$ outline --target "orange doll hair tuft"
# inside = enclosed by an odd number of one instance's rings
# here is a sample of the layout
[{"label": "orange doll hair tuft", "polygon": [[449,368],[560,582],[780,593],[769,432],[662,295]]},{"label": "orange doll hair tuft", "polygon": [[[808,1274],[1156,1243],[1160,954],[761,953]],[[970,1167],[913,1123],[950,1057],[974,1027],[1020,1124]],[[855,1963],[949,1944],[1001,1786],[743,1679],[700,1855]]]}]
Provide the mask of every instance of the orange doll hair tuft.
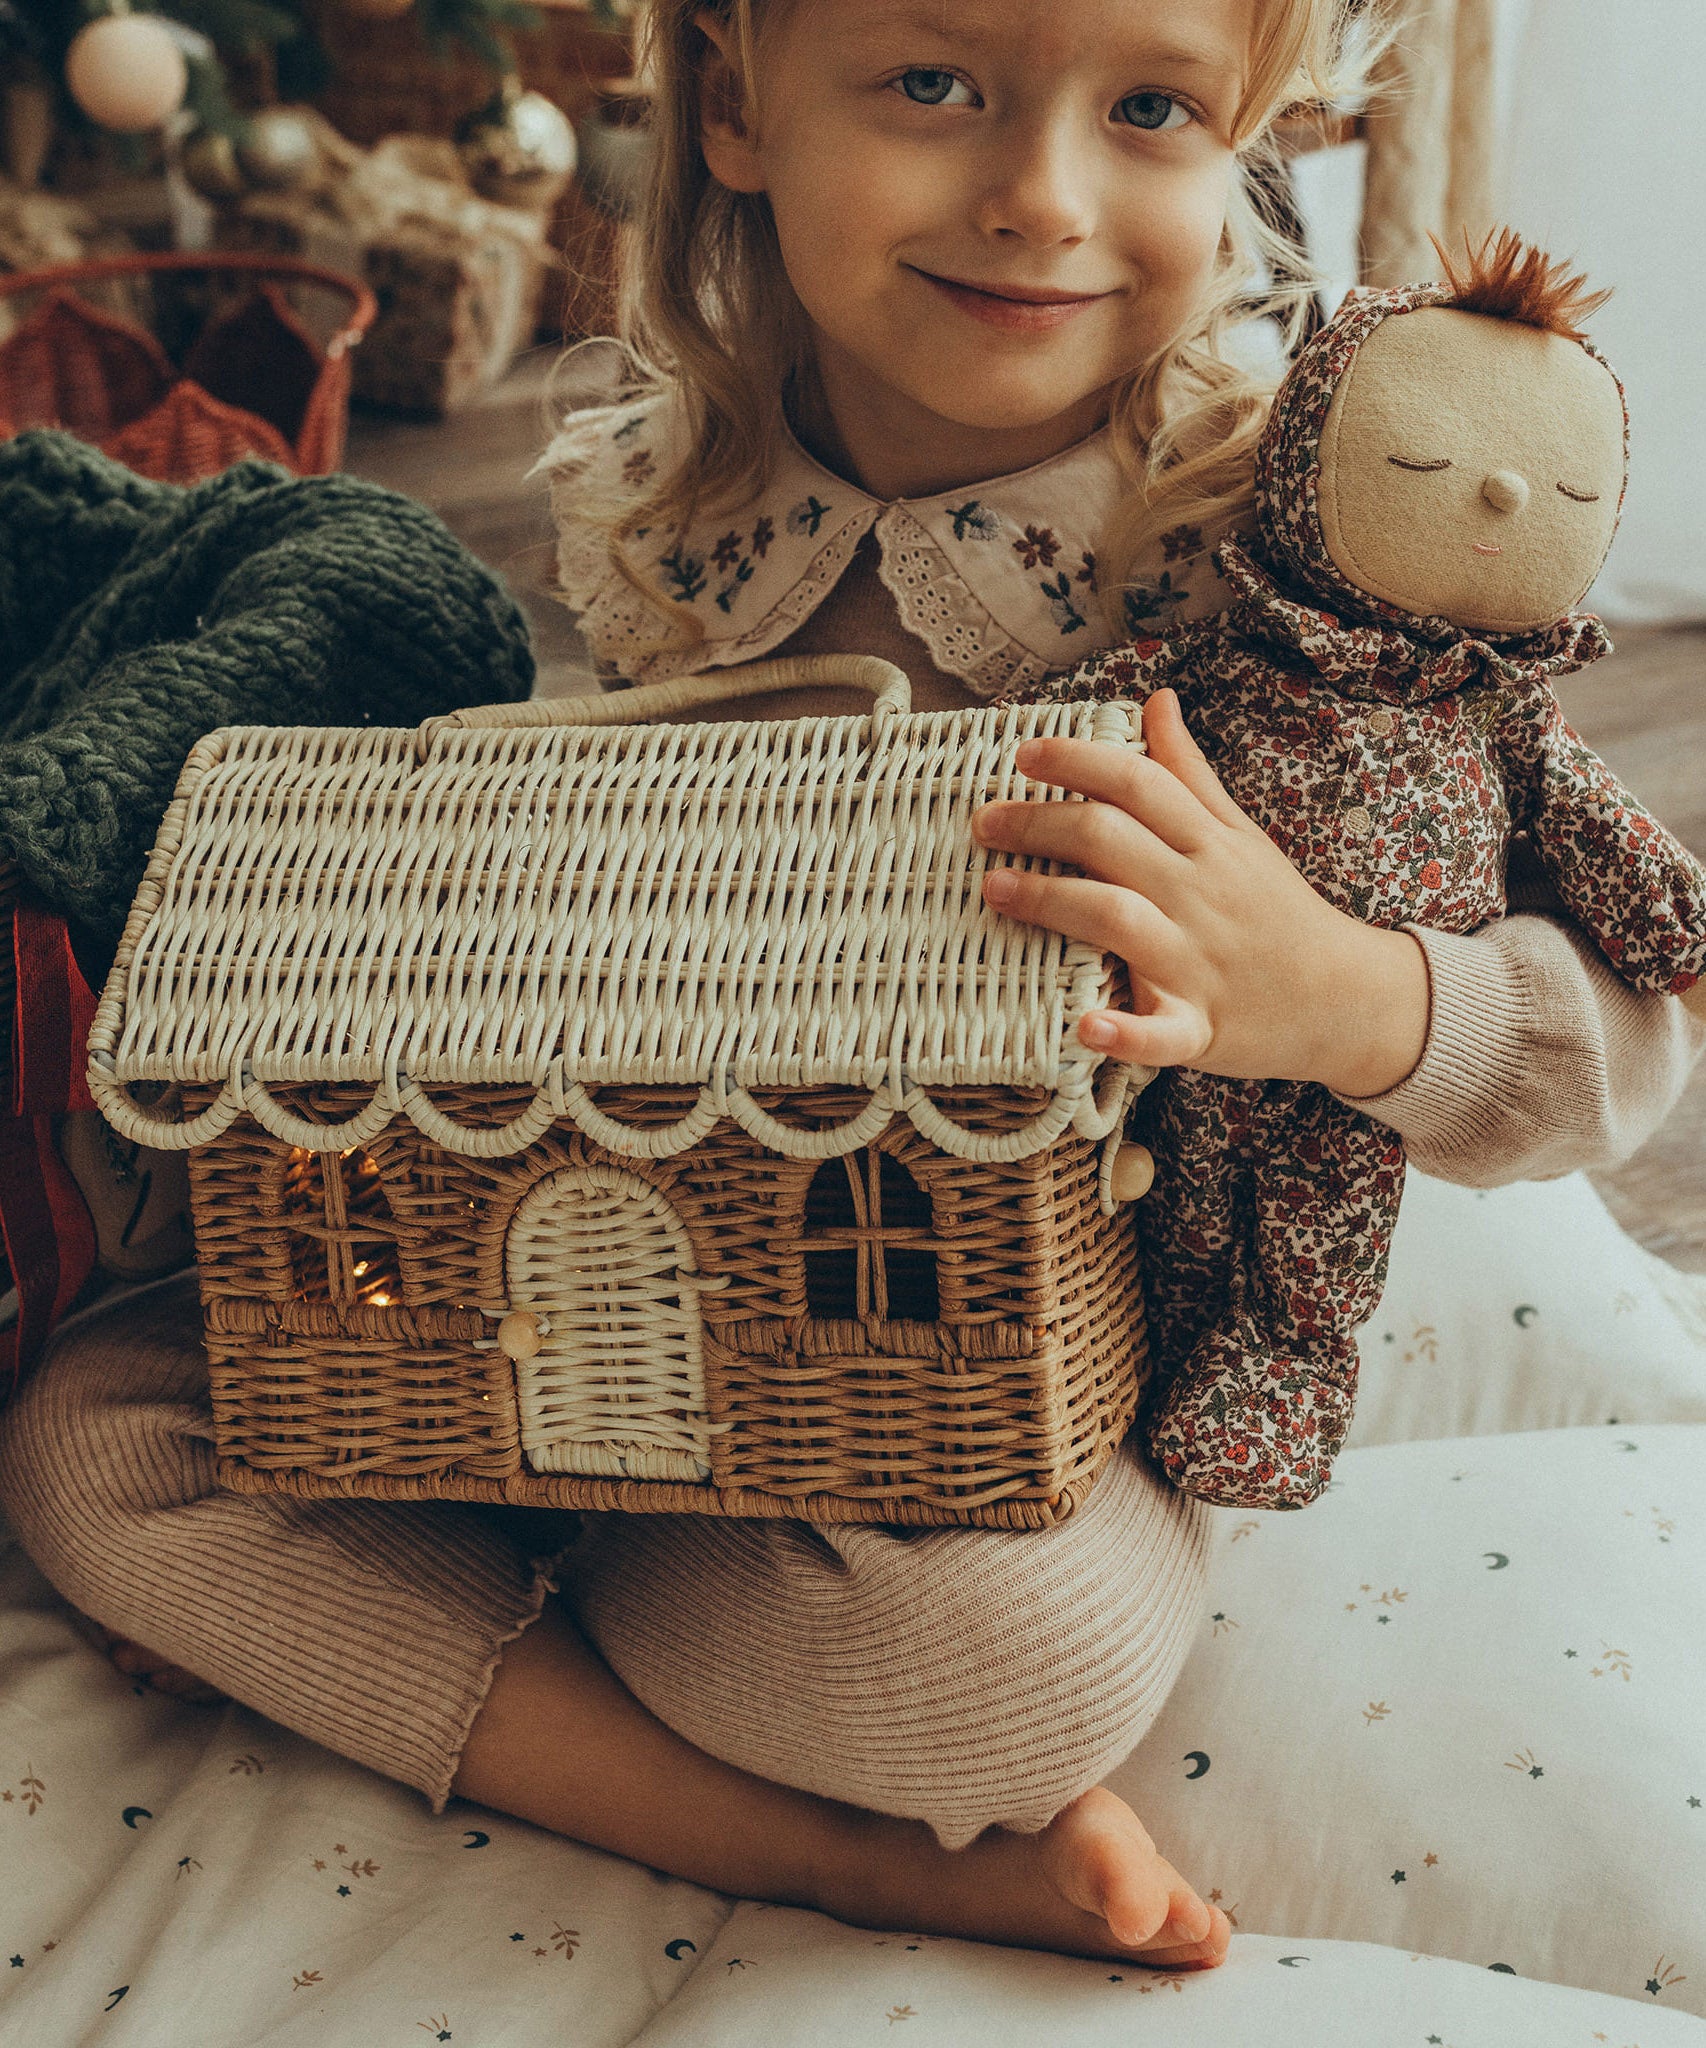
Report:
[{"label": "orange doll hair tuft", "polygon": [[1471,247],[1465,235],[1465,259],[1454,259],[1437,237],[1431,237],[1454,295],[1455,308],[1532,326],[1579,343],[1588,340],[1583,324],[1613,296],[1609,290],[1588,291],[1585,275],[1572,274],[1565,263],[1554,261],[1545,251],[1525,243],[1513,229],[1489,232],[1478,248]]}]

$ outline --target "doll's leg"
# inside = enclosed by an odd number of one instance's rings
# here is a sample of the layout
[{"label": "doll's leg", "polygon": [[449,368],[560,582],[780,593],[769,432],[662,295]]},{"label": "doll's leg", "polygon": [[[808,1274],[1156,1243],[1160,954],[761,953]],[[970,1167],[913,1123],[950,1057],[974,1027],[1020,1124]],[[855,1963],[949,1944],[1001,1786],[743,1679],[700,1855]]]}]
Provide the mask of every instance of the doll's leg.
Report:
[{"label": "doll's leg", "polygon": [[1168,1476],[1193,1495],[1224,1505],[1283,1508],[1307,1505],[1324,1489],[1351,1422],[1358,1362],[1355,1334],[1379,1303],[1403,1178],[1403,1153],[1397,1138],[1317,1087],[1271,1084],[1259,1109],[1251,1151],[1233,1169],[1239,1185],[1234,1201],[1244,1222],[1232,1282],[1219,1318],[1199,1336],[1183,1365],[1168,1382],[1150,1425],[1151,1445]]},{"label": "doll's leg", "polygon": [[1132,1134],[1151,1149],[1155,1163],[1155,1182],[1141,1205],[1144,1288],[1151,1355],[1161,1382],[1181,1368],[1199,1337],[1222,1315],[1234,1283],[1248,1221],[1239,1204],[1239,1166],[1249,1158],[1266,1084],[1177,1069],[1163,1076],[1140,1100]]},{"label": "doll's leg", "polygon": [[611,1667],[643,1702],[696,1745],[755,1774],[874,1810],[922,1819],[952,1848],[992,1826],[1036,1831],[1134,1749],[1172,1687],[1201,1616],[1207,1518],[1127,1443],[1071,1518],[1048,1530],[914,1529],[699,1517],[597,1517],[565,1568],[565,1600]]}]

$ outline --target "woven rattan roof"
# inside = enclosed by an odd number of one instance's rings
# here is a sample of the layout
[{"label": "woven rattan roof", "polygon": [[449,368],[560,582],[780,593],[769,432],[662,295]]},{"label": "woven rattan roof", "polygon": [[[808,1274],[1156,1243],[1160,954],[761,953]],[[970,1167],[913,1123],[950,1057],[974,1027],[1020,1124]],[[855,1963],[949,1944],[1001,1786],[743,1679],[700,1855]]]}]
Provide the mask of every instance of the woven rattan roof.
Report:
[{"label": "woven rattan roof", "polygon": [[[245,1109],[293,1143],[359,1143],[399,1112],[454,1149],[492,1155],[528,1143],[563,1113],[610,1144],[587,1090],[606,1083],[698,1085],[701,1103],[679,1126],[627,1136],[615,1149],[661,1154],[695,1141],[718,1115],[735,1115],[783,1150],[848,1151],[901,1110],[946,1150],[1013,1157],[1066,1128],[1105,1129],[1128,1082],[1077,1042],[1077,1021],[1106,997],[1106,964],[1094,949],[990,912],[980,882],[993,860],[968,829],[973,808],[997,796],[1045,792],[1016,776],[1016,745],[1039,733],[1134,741],[1136,718],[1120,705],[1048,704],[951,712],[602,729],[572,726],[438,731],[237,728],[214,734],[192,753],[136,903],[92,1036],[92,1082],[110,1118],[153,1143],[202,1143]],[[989,1083],[1054,1090],[1054,1109],[1015,1139],[954,1135],[924,1091]],[[870,1088],[869,1132],[782,1133],[747,1091],[830,1084]],[[533,1084],[535,1107],[501,1131],[454,1132],[429,1100],[433,1084]],[[372,1082],[373,1108],[332,1132],[301,1124],[265,1093],[269,1082]],[[219,1100],[192,1123],[161,1129],[121,1088],[138,1081],[224,1083]]]}]

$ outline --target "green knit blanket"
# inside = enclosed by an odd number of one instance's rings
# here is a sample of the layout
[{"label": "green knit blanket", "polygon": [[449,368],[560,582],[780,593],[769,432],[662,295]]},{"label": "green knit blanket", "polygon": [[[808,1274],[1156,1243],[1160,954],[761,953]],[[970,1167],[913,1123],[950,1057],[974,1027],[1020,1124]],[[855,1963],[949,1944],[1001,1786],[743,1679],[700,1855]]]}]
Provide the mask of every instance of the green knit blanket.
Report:
[{"label": "green knit blanket", "polygon": [[250,460],[189,489],[144,480],[64,433],[32,431],[0,445],[0,851],[73,925],[92,957],[115,945],[187,751],[206,732],[230,724],[408,725],[464,705],[524,698],[534,675],[525,622],[501,584],[420,504],[344,475],[297,479],[275,466]]}]

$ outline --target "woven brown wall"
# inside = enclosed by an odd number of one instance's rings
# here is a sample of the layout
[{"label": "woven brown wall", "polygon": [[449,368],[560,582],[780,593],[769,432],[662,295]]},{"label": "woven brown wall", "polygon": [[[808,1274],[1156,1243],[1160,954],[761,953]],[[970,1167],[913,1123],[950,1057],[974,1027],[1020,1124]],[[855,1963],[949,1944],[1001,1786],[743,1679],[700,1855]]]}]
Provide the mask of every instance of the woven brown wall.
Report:
[{"label": "woven brown wall", "polygon": [[[939,1322],[816,1321],[807,1315],[801,1229],[815,1162],[779,1158],[727,1121],[690,1152],[650,1163],[617,1158],[566,1123],[515,1156],[485,1162],[442,1152],[400,1119],[351,1162],[314,1163],[244,1121],[191,1162],[222,1479],[240,1489],[280,1486],[298,1492],[499,1499],[543,1505],[1036,1526],[1070,1513],[1135,1416],[1145,1356],[1135,1223],[1129,1209],[1104,1218],[1097,1197],[1098,1145],[1074,1136],[1025,1161],[985,1166],[938,1153],[902,1121],[879,1138],[930,1196],[940,1304]],[[700,1272],[729,1284],[705,1299],[705,1396],[712,1419],[735,1426],[713,1438],[711,1485],[533,1475],[522,1462],[510,1364],[500,1351],[474,1348],[508,1306],[504,1248],[517,1204],[544,1175],[586,1163],[613,1164],[656,1185],[688,1228]],[[971,1128],[1009,1129],[1033,1116],[1045,1097],[1031,1090],[943,1090],[939,1106]],[[504,1122],[530,1097],[526,1089],[435,1089],[434,1096],[460,1123]],[[603,1089],[599,1104],[633,1126],[673,1122],[693,1092]],[[761,1095],[780,1120],[806,1125],[844,1120],[861,1100],[847,1091]],[[297,1112],[329,1121],[350,1113],[367,1091],[325,1085],[277,1091]]]}]

